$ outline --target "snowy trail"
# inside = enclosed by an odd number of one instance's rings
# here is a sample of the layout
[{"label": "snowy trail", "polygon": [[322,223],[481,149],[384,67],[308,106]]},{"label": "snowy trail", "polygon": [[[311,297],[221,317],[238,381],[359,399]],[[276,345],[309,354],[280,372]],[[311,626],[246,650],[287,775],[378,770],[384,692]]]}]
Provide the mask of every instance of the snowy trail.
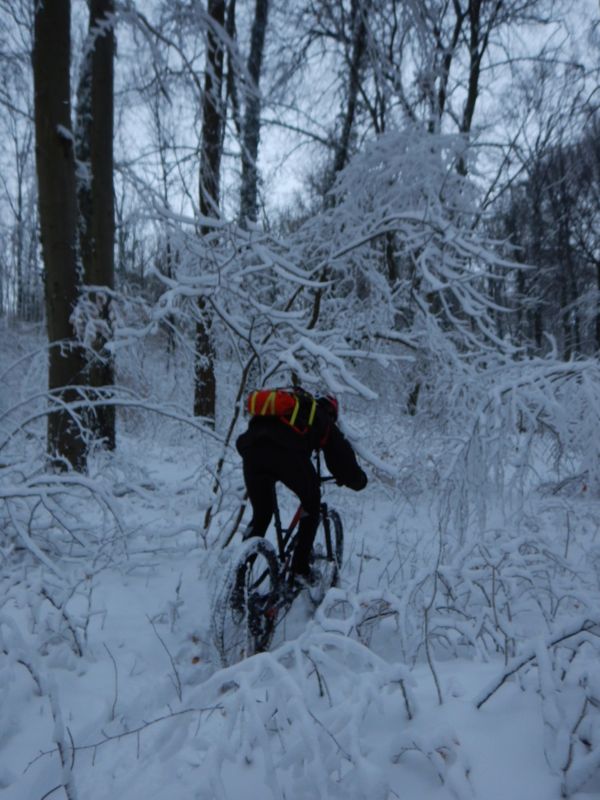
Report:
[{"label": "snowy trail", "polygon": [[[516,683],[506,685],[478,712],[473,701],[503,669],[500,661],[481,662],[462,658],[436,660],[435,669],[445,702],[438,705],[435,684],[428,663],[404,664],[399,618],[384,616],[358,639],[352,615],[371,608],[377,597],[398,597],[377,587],[382,575],[389,574],[389,543],[364,528],[374,510],[355,509],[355,536],[349,538],[343,590],[334,590],[313,620],[300,602],[277,635],[272,651],[225,670],[217,670],[210,659],[208,637],[210,589],[205,550],[157,559],[132,555],[126,569],[106,569],[98,575],[84,659],[57,652],[45,665],[55,680],[64,723],[76,747],[73,774],[79,797],[95,800],[118,796],[132,800],[206,798],[372,798],[518,800],[548,800],[559,795],[558,780],[548,770],[543,751],[544,730],[536,692],[523,693]],[[39,798],[62,781],[56,753],[43,756],[22,773],[35,754],[52,750],[53,724],[47,698],[36,696],[29,675],[14,668],[3,704],[3,800]],[[390,530],[389,510],[383,502],[379,509],[380,530]],[[587,800],[596,796],[593,783],[586,794],[572,795]]]},{"label": "snowy trail", "polygon": [[[108,467],[102,487],[118,487],[113,500],[127,534],[100,541],[88,575],[90,559],[66,558],[61,566],[71,584],[80,587],[62,604],[68,616],[39,596],[41,586],[55,601],[69,597],[62,582],[35,566],[10,582],[0,613],[0,635],[6,655],[0,669],[0,785],[2,800],[41,800],[71,793],[69,799],[197,800],[314,800],[559,800],[562,784],[574,800],[600,798],[598,771],[593,762],[600,738],[596,697],[600,697],[599,655],[592,634],[578,637],[578,651],[548,647],[549,636],[599,607],[594,562],[597,509],[593,502],[569,501],[570,539],[564,536],[564,502],[536,500],[514,528],[474,528],[461,546],[449,545],[441,561],[439,504],[435,495],[413,493],[408,501],[377,486],[358,499],[332,486],[327,499],[342,512],[346,535],[341,589],[331,591],[316,614],[301,597],[278,630],[270,652],[220,671],[209,642],[210,600],[223,566],[218,550],[207,546],[199,530],[204,498],[194,487],[186,447],[146,452],[143,466],[136,450],[126,464]],[[474,701],[500,676],[513,650],[539,659],[527,663],[478,710]],[[78,638],[83,655],[76,655],[73,635]],[[62,768],[56,744],[64,749]]]}]

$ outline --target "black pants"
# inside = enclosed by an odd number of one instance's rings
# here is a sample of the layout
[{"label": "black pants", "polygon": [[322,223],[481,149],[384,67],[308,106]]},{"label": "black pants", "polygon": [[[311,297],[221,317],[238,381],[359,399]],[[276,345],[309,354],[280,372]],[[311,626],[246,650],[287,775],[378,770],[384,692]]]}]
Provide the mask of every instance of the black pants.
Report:
[{"label": "black pants", "polygon": [[296,574],[307,574],[309,570],[309,559],[319,520],[320,504],[319,479],[309,454],[276,445],[265,438],[242,453],[244,478],[253,512],[249,536],[264,536],[271,521],[274,511],[274,491],[276,482],[280,481],[298,496],[303,510],[297,537],[297,543],[292,560],[292,571]]}]

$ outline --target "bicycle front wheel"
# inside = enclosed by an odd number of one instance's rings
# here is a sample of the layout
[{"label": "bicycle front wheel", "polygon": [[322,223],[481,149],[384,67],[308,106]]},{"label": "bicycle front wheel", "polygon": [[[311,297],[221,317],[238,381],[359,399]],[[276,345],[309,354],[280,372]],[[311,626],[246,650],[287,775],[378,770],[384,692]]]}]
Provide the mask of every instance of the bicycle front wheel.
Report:
[{"label": "bicycle front wheel", "polygon": [[279,567],[275,549],[270,542],[261,538],[255,538],[247,541],[232,557],[224,580],[214,597],[211,617],[212,639],[222,665],[228,666],[256,653],[267,650],[271,642],[275,627],[279,592]]},{"label": "bicycle front wheel", "polygon": [[339,578],[341,570],[343,555],[343,528],[340,516],[334,509],[327,509],[326,513],[322,515],[313,547],[312,559],[313,567],[319,575],[319,594],[324,596],[328,589],[339,584]]}]

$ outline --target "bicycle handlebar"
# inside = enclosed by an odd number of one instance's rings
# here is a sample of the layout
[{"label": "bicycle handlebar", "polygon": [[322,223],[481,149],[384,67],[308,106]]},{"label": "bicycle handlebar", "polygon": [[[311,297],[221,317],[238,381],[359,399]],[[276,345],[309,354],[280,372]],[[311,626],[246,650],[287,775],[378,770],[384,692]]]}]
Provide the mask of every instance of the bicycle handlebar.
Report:
[{"label": "bicycle handlebar", "polygon": [[316,449],[315,456],[315,464],[320,484],[327,482],[336,481],[337,483],[337,479],[333,475],[329,475],[323,476],[321,473],[321,462],[320,451]]}]

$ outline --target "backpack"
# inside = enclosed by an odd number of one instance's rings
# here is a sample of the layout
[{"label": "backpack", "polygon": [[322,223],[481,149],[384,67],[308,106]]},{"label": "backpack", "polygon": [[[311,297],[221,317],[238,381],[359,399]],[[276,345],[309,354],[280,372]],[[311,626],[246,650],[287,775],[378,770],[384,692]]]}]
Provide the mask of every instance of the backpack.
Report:
[{"label": "backpack", "polygon": [[251,416],[276,416],[282,422],[288,425],[297,433],[303,435],[307,433],[314,423],[317,405],[317,400],[308,392],[299,388],[277,388],[273,389],[261,389],[255,390],[248,395],[247,402],[247,410]]}]

